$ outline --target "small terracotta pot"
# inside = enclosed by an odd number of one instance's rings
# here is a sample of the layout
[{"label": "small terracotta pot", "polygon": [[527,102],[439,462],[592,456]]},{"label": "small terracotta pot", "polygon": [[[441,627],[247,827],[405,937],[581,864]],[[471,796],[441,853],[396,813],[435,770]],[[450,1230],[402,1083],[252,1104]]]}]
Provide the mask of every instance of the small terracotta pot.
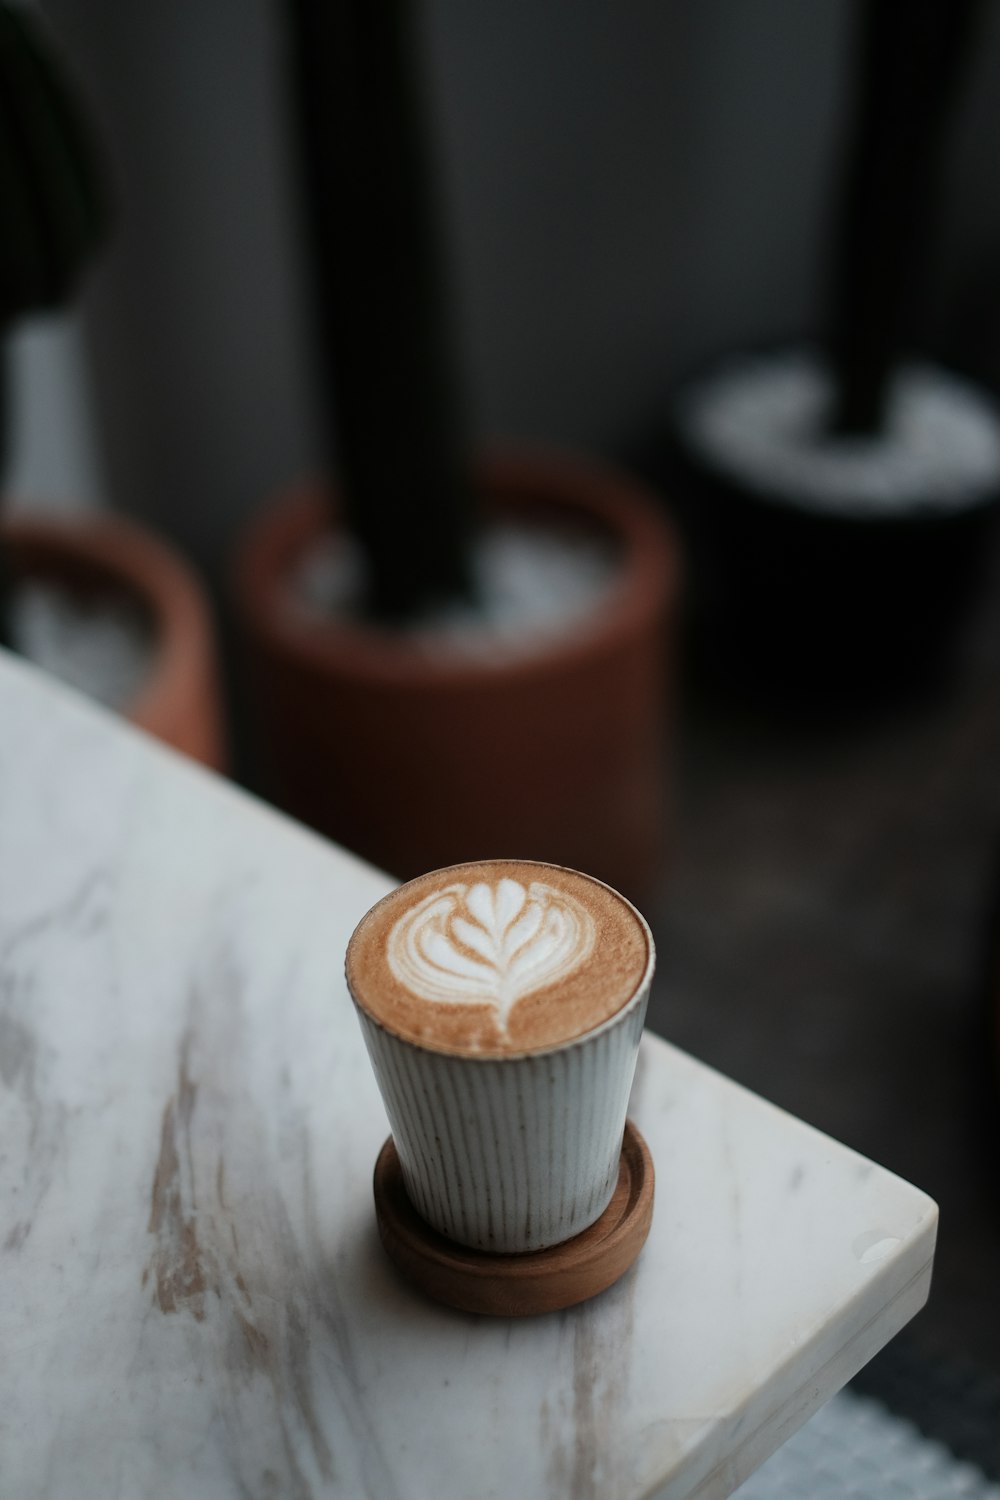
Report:
[{"label": "small terracotta pot", "polygon": [[209,609],[203,590],[184,561],[169,546],[139,527],[116,516],[100,514],[78,519],[11,516],[0,521],[0,540],[12,573],[87,594],[112,590],[136,601],[152,620],[155,646],[151,671],[137,698],[122,711],[132,723],[213,769],[225,769],[226,759],[214,635]]},{"label": "small terracotta pot", "polygon": [[278,802],[290,812],[401,878],[467,859],[510,856],[560,862],[598,876],[627,893],[643,893],[658,865],[663,839],[667,716],[679,564],[677,544],[655,501],[636,481],[593,463],[550,454],[492,457],[478,468],[477,483],[487,513],[589,524],[608,536],[621,554],[620,576],[609,600],[569,636],[503,662],[429,655],[404,638],[357,623],[307,619],[287,605],[288,576],[330,524],[328,497],[318,484],[291,491],[253,525],[238,554],[235,581],[262,746]]}]

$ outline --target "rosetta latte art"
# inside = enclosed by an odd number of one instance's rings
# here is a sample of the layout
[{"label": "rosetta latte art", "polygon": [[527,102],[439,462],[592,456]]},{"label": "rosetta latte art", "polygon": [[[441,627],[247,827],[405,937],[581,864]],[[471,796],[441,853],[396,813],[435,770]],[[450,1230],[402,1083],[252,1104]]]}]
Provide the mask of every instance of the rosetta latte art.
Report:
[{"label": "rosetta latte art", "polygon": [[526,887],[512,878],[503,878],[495,885],[454,883],[428,895],[395,923],[388,937],[387,961],[396,979],[414,995],[431,1002],[493,1006],[500,1031],[505,1033],[511,1009],[523,997],[568,976],[589,956],[595,941],[595,923],[586,908],[569,894],[536,881]]}]

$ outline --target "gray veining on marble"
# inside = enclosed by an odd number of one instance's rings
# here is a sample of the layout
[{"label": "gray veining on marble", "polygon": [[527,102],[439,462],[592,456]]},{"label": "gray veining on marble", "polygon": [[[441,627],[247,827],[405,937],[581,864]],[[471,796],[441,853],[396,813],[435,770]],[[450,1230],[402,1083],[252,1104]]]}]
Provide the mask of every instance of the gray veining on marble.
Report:
[{"label": "gray veining on marble", "polygon": [[653,1232],[636,1270],[604,1297],[578,1310],[520,1323],[476,1319],[427,1304],[398,1281],[376,1242],[369,1179],[387,1123],[342,979],[343,948],[358,916],[389,887],[386,878],[4,657],[0,661],[0,1495],[20,1500],[267,1497],[624,1497],[725,1496],[916,1312],[927,1294],[937,1213],[925,1195],[649,1036],[643,1046],[631,1110],[653,1149],[658,1187]]}]

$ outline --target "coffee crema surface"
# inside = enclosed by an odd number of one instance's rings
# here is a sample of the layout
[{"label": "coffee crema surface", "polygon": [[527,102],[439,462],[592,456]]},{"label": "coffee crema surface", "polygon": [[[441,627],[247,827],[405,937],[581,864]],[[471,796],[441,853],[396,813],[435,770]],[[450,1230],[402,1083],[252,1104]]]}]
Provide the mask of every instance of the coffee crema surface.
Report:
[{"label": "coffee crema surface", "polygon": [[356,929],[347,952],[347,980],[355,1001],[377,1022],[403,1039],[443,1052],[492,1056],[544,1050],[590,1032],[617,1013],[633,998],[647,974],[651,957],[648,930],[636,910],[611,888],[578,872],[541,862],[497,860],[463,864],[428,873],[398,888],[373,907]]}]

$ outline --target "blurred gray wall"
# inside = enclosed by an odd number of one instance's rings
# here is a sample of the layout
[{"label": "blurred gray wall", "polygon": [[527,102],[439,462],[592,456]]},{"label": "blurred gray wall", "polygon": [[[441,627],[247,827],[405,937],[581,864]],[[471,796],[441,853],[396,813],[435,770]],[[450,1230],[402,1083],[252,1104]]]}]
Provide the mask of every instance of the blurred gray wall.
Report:
[{"label": "blurred gray wall", "polygon": [[[662,408],[670,380],[691,364],[732,345],[812,330],[819,316],[830,174],[842,102],[850,4],[837,0],[426,0],[426,42],[444,174],[470,403],[479,432],[549,439],[605,452],[623,451]],[[167,7],[122,0],[47,0],[45,7],[80,61],[112,145],[121,196],[117,236],[89,287],[85,315],[96,383],[97,434],[113,503],[172,534],[216,578],[241,522],[277,485],[323,461],[311,376],[285,112],[281,5],[257,0],[179,0]],[[927,301],[928,337],[945,343],[963,327],[1000,371],[1000,319],[990,328],[1000,270],[1000,207],[995,166],[1000,144],[1000,14],[993,4],[955,150],[947,220]]]},{"label": "blurred gray wall", "polygon": [[10,367],[9,448],[5,456],[4,505],[19,511],[37,510],[69,515],[106,505],[108,484],[103,465],[94,402],[92,367],[80,313],[74,312],[27,320],[14,331],[5,352]]}]

